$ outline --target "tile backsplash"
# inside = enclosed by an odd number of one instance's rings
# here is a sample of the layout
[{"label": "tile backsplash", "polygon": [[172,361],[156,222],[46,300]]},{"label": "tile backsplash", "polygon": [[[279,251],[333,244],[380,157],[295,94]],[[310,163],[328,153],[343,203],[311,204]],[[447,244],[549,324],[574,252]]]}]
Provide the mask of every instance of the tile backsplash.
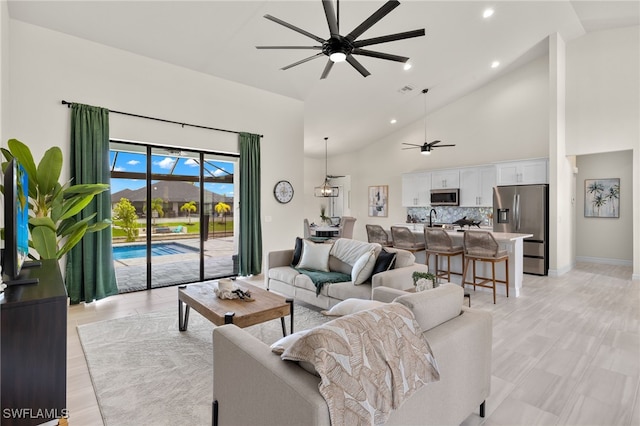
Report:
[{"label": "tile backsplash", "polygon": [[[465,207],[443,206],[441,207],[433,207],[437,214],[437,216],[433,221],[437,223],[451,223],[466,216],[467,219],[481,221],[481,225],[488,225],[493,224],[489,217],[493,210],[491,207]],[[409,207],[407,210],[407,222],[429,222],[429,217],[430,207]]]}]

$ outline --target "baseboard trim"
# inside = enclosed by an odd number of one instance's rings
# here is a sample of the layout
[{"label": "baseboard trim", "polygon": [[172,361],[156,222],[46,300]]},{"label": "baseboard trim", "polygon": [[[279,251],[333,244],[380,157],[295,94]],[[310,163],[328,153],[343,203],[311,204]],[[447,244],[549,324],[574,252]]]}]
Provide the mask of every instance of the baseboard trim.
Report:
[{"label": "baseboard trim", "polygon": [[607,258],[592,257],[582,256],[577,256],[576,259],[577,262],[582,262],[593,263],[606,264],[620,266],[633,266],[633,262],[630,260],[617,259]]},{"label": "baseboard trim", "polygon": [[575,264],[571,264],[559,269],[549,269],[548,272],[548,276],[556,278],[561,276],[567,273],[572,270],[575,266]]}]

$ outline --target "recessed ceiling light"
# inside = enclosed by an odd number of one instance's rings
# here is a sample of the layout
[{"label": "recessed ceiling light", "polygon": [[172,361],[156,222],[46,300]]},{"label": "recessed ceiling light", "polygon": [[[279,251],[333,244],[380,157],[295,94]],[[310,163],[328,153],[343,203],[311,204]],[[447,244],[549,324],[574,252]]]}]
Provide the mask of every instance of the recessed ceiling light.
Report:
[{"label": "recessed ceiling light", "polygon": [[394,118],[390,120],[391,125],[392,124],[396,124],[397,122],[398,121]]},{"label": "recessed ceiling light", "polygon": [[486,9],[485,9],[483,13],[483,18],[485,18],[485,19],[490,17],[494,14],[494,10],[490,8]]},{"label": "recessed ceiling light", "polygon": [[500,63],[499,61],[493,61],[491,64],[491,68],[492,68],[496,69],[495,68],[499,67]]},{"label": "recessed ceiling light", "polygon": [[405,63],[403,68],[405,71],[410,69],[412,68],[412,64],[408,62],[406,63]]}]

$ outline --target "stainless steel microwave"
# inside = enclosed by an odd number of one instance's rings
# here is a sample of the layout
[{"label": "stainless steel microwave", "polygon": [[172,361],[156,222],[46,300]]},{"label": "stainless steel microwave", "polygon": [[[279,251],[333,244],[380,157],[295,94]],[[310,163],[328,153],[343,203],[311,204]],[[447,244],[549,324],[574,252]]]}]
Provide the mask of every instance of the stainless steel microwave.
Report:
[{"label": "stainless steel microwave", "polygon": [[459,206],[459,191],[458,187],[453,189],[432,189],[430,193],[430,206]]}]

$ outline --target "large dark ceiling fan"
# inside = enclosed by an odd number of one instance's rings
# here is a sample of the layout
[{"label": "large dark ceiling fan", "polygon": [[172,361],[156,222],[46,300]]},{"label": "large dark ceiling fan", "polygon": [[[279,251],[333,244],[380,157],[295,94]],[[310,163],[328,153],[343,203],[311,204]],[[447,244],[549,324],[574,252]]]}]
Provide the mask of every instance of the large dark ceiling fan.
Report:
[{"label": "large dark ceiling fan", "polygon": [[409,145],[412,147],[406,148],[402,148],[403,150],[410,149],[420,148],[421,154],[425,155],[429,155],[432,149],[436,148],[445,147],[452,147],[456,145],[454,144],[438,145],[442,142],[439,140],[435,140],[431,142],[427,142],[427,117],[426,94],[429,89],[423,89],[422,92],[425,96],[425,138],[424,136],[425,142],[421,145],[414,144],[408,143],[401,143],[404,145]]},{"label": "large dark ceiling fan", "polygon": [[339,0],[335,10],[332,0],[322,0],[323,5],[331,37],[324,39],[277,18],[267,14],[265,18],[277,23],[315,40],[322,44],[318,46],[255,46],[259,49],[307,49],[320,50],[321,52],[281,68],[281,70],[285,70],[325,55],[329,58],[320,79],[325,79],[331,70],[334,63],[346,61],[354,67],[362,76],[367,77],[371,73],[355,59],[353,55],[359,55],[406,63],[410,58],[366,49],[362,47],[383,43],[417,37],[425,35],[425,29],[416,30],[393,34],[362,40],[356,39],[398,6],[401,2],[394,0],[389,0],[381,7],[346,36],[339,35]]}]

